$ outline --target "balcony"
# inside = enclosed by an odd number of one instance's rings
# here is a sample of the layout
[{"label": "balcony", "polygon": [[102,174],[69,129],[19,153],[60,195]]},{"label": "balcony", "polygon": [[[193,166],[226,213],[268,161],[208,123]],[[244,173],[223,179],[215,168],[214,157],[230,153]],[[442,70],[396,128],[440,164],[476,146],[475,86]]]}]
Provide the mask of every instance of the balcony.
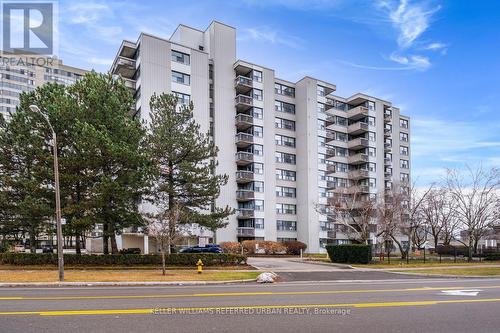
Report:
[{"label": "balcony", "polygon": [[388,142],[384,143],[384,150],[387,152],[391,151],[392,145],[391,143],[386,143]]},{"label": "balcony", "polygon": [[249,227],[238,227],[237,230],[237,236],[240,237],[254,237],[255,235],[255,228]]},{"label": "balcony", "polygon": [[369,171],[367,170],[357,169],[359,170],[354,170],[350,172],[349,173],[349,178],[352,179],[356,180],[366,178],[370,177],[369,176]]},{"label": "balcony", "polygon": [[254,158],[254,157],[253,153],[247,152],[237,152],[235,156],[236,158],[236,163],[239,165],[247,165],[253,162]]},{"label": "balcony", "polygon": [[327,181],[326,183],[326,187],[330,189],[334,189],[336,187],[337,183],[333,181]]},{"label": "balcony", "polygon": [[386,157],[384,159],[384,163],[387,164],[391,164],[392,162],[392,158]]},{"label": "balcony", "polygon": [[236,195],[237,200],[240,201],[247,201],[253,199],[254,199],[255,195],[253,190],[237,190]]},{"label": "balcony", "polygon": [[368,139],[362,138],[358,138],[348,141],[348,148],[356,150],[368,147],[369,142]]},{"label": "balcony", "polygon": [[335,173],[336,171],[336,167],[335,165],[327,164],[326,168],[326,172],[329,173]]},{"label": "balcony", "polygon": [[237,210],[237,218],[243,219],[244,218],[253,218],[255,215],[255,210],[252,208],[241,208]]},{"label": "balcony", "polygon": [[132,90],[132,93],[135,93],[136,89],[136,81],[131,79],[124,78],[122,77],[123,80],[126,87]]},{"label": "balcony", "polygon": [[334,230],[327,230],[327,238],[330,239],[336,239],[336,231]]},{"label": "balcony", "polygon": [[384,128],[384,137],[390,137],[392,133],[392,129],[388,128]]},{"label": "balcony", "polygon": [[237,114],[235,118],[235,120],[236,126],[238,130],[243,130],[247,129],[252,126],[253,126],[254,120],[253,116],[245,114]]},{"label": "balcony", "polygon": [[347,188],[347,192],[351,194],[358,193],[369,193],[370,191],[370,189],[368,185],[355,185]]},{"label": "balcony", "polygon": [[236,143],[237,147],[246,147],[253,144],[254,140],[254,136],[251,134],[240,132],[242,133],[237,133],[235,137],[236,139]]},{"label": "balcony", "polygon": [[352,120],[358,120],[368,116],[369,110],[367,107],[363,106],[357,106],[347,111],[347,117]]},{"label": "balcony", "polygon": [[252,171],[241,170],[236,172],[236,182],[239,183],[246,183],[250,182],[254,180],[254,172]]},{"label": "balcony", "polygon": [[384,175],[385,179],[391,179],[392,175],[392,172],[390,172],[386,171],[385,173],[384,171]]},{"label": "balcony", "polygon": [[333,148],[326,148],[326,152],[327,158],[336,156],[335,149]]},{"label": "balcony", "polygon": [[241,94],[236,96],[235,101],[236,107],[238,111],[243,111],[248,110],[253,107],[253,99],[251,96],[243,95],[242,96]]},{"label": "balcony", "polygon": [[392,115],[390,114],[384,113],[384,122],[390,122],[392,119]]},{"label": "balcony", "polygon": [[134,76],[136,69],[136,61],[133,59],[127,58],[122,56],[118,56],[115,60],[115,61],[112,67],[112,73],[115,74],[122,76],[124,78],[128,79],[132,79]]},{"label": "balcony", "polygon": [[239,94],[243,94],[247,93],[251,91],[253,87],[253,80],[249,77],[248,77],[240,75],[235,79],[235,88],[237,93]]},{"label": "balcony", "polygon": [[360,122],[356,122],[358,123],[354,123],[348,126],[348,133],[352,135],[357,135],[362,134],[368,131],[368,124],[366,123]]},{"label": "balcony", "polygon": [[359,154],[352,155],[348,157],[348,163],[351,164],[360,164],[368,162],[369,158],[370,157],[366,154],[362,153],[357,153]]},{"label": "balcony", "polygon": [[329,131],[327,131],[326,134],[326,142],[329,142],[335,140],[335,134],[333,132]]}]

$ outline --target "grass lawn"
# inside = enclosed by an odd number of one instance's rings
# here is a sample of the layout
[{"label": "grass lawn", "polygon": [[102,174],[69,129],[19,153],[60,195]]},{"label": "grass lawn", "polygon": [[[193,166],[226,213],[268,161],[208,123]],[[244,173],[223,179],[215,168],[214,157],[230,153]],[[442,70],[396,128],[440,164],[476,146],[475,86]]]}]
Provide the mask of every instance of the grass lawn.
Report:
[{"label": "grass lawn", "polygon": [[[102,270],[150,270],[161,269],[161,265],[155,266],[148,265],[128,266],[115,266],[109,265],[105,266],[65,265],[65,270],[93,270],[97,271]],[[5,270],[56,270],[58,266],[52,265],[0,265],[0,271]],[[233,266],[206,266],[202,269],[207,270],[255,270],[254,266],[246,265],[235,265]],[[183,266],[167,266],[167,270],[189,270],[191,267]],[[195,265],[191,268],[196,269]]]},{"label": "grass lawn", "polygon": [[[72,269],[70,270],[65,270],[65,282],[137,282],[146,281],[150,282],[167,281],[224,281],[256,278],[261,273],[254,271],[243,272],[237,271],[216,271],[204,270],[203,274],[198,274],[195,269],[189,270],[168,270],[166,276],[162,275],[161,269],[121,270],[113,270]],[[58,278],[58,270],[28,270],[0,270],[0,283],[17,282],[56,282]]]},{"label": "grass lawn", "polygon": [[400,272],[408,273],[431,274],[443,275],[466,276],[500,276],[500,267],[481,267],[475,268],[469,267],[471,268],[454,268],[440,269],[418,270],[405,270]]}]

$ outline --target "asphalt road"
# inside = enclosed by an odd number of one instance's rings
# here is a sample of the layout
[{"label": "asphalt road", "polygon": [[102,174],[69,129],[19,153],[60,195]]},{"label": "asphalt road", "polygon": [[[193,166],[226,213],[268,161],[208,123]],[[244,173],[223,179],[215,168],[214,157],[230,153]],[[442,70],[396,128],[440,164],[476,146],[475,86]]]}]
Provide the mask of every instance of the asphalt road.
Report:
[{"label": "asphalt road", "polygon": [[420,279],[412,280],[337,282],[295,282],[266,285],[249,284],[198,286],[141,287],[36,288],[0,288],[0,332],[221,332],[331,332],[335,331],[358,332],[498,332],[500,328],[500,279]]}]

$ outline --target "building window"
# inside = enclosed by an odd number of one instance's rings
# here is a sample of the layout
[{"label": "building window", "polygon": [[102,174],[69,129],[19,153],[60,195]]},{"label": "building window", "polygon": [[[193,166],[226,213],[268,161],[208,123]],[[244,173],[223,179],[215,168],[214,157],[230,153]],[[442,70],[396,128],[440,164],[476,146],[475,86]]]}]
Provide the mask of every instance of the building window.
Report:
[{"label": "building window", "polygon": [[400,162],[400,167],[403,169],[409,169],[409,161],[407,160],[401,159]]},{"label": "building window", "polygon": [[335,121],[336,119],[336,124],[340,126],[348,126],[347,118],[338,116],[336,116]]},{"label": "building window", "polygon": [[263,167],[264,169],[263,163],[262,163],[254,162],[251,167],[251,171],[252,171],[256,174],[263,174]]},{"label": "building window", "polygon": [[257,82],[262,82],[262,72],[257,70],[253,70],[252,73],[253,80]]},{"label": "building window", "polygon": [[296,189],[291,187],[276,186],[276,196],[279,197],[286,197],[295,198],[296,196]]},{"label": "building window", "polygon": [[275,83],[275,93],[278,94],[293,97],[295,97],[295,88],[284,85],[283,84]]},{"label": "building window", "polygon": [[369,116],[367,118],[367,122],[369,126],[376,126],[376,122],[375,117]]},{"label": "building window", "polygon": [[322,103],[318,103],[317,106],[317,112],[320,113],[325,113],[326,109],[325,104]]},{"label": "building window", "polygon": [[186,85],[190,85],[190,75],[174,71],[172,71],[172,82],[174,82]]},{"label": "building window", "polygon": [[279,169],[276,169],[276,179],[280,180],[295,181],[296,181],[296,173],[295,171]]},{"label": "building window", "polygon": [[400,146],[400,154],[406,156],[410,155],[409,154],[409,148],[405,146]]},{"label": "building window", "polygon": [[409,127],[408,120],[400,118],[400,127],[403,128],[408,129]]},{"label": "building window", "polygon": [[252,144],[252,152],[254,155],[263,156],[263,145],[254,144],[253,146]]},{"label": "building window", "polygon": [[296,205],[292,204],[276,204],[276,213],[279,214],[286,214],[295,215],[296,213]]},{"label": "building window", "polygon": [[404,142],[408,142],[409,141],[408,138],[408,134],[406,133],[400,132],[400,140]]},{"label": "building window", "polygon": [[400,176],[400,181],[403,182],[407,182],[405,183],[409,182],[409,174],[405,173],[401,173]]},{"label": "building window", "polygon": [[371,101],[368,101],[367,104],[367,108],[372,111],[374,111],[376,108],[375,102]]},{"label": "building window", "polygon": [[367,150],[367,152],[368,156],[372,157],[376,157],[376,148],[372,147],[368,147]]},{"label": "building window", "polygon": [[277,100],[275,100],[275,110],[279,112],[283,112],[293,114],[295,114],[295,105]]},{"label": "building window", "polygon": [[253,89],[252,93],[252,97],[257,100],[262,100],[263,98],[263,94],[262,90],[258,89]]},{"label": "building window", "polygon": [[368,132],[368,137],[369,141],[375,142],[376,140],[376,133],[374,132]]},{"label": "building window", "polygon": [[317,88],[317,95],[320,96],[326,96],[326,88],[322,86],[318,85]]},{"label": "building window", "polygon": [[290,130],[295,131],[295,121],[285,119],[281,118],[275,118],[275,127],[277,128]]},{"label": "building window", "polygon": [[384,157],[387,161],[392,161],[392,154],[390,153],[386,153],[385,152]]},{"label": "building window", "polygon": [[276,162],[280,163],[295,164],[296,164],[296,157],[294,154],[290,154],[281,152],[275,152],[275,158]]},{"label": "building window", "polygon": [[325,130],[326,128],[326,121],[322,119],[318,119],[318,129],[321,130]]},{"label": "building window", "polygon": [[296,221],[278,220],[277,221],[277,230],[284,231],[296,231],[297,229],[297,223]]},{"label": "building window", "polygon": [[190,95],[185,94],[173,91],[172,90],[172,94],[176,97],[177,97],[177,103],[183,105],[188,105],[190,102]]},{"label": "building window", "polygon": [[296,141],[296,139],[295,138],[281,135],[275,135],[275,141],[276,145],[286,146],[291,147],[295,147]]},{"label": "building window", "polygon": [[171,55],[171,60],[177,62],[188,65],[190,64],[190,55],[183,53],[178,51],[172,50]]},{"label": "building window", "polygon": [[254,118],[261,119],[263,118],[263,108],[253,107],[251,113]]}]

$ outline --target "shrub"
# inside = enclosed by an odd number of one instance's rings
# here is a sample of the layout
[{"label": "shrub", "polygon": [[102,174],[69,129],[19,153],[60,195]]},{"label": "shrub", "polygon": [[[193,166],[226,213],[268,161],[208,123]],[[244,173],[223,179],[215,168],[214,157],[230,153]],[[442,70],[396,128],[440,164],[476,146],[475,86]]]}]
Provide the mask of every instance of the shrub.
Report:
[{"label": "shrub", "polygon": [[455,254],[458,256],[468,256],[469,252],[469,251],[468,247],[464,246],[441,245],[438,245],[436,249],[436,253],[439,255],[447,255],[454,256]]},{"label": "shrub", "polygon": [[304,251],[307,247],[308,246],[304,243],[299,241],[286,241],[282,243],[285,245],[286,249],[286,253],[292,255],[299,255],[301,250]]},{"label": "shrub", "polygon": [[242,242],[242,245],[244,249],[244,252],[248,254],[255,254],[256,249],[256,245],[258,241],[252,240],[246,240]]},{"label": "shrub", "polygon": [[281,242],[269,241],[258,241],[259,248],[262,248],[265,254],[269,255],[272,254],[285,254],[287,249],[285,245]]},{"label": "shrub", "polygon": [[224,252],[225,253],[239,254],[241,253],[242,245],[238,242],[222,242],[221,241],[220,246]]},{"label": "shrub", "polygon": [[482,254],[480,255],[486,260],[500,260],[500,251],[496,250],[498,249],[493,249],[491,250],[484,250]]},{"label": "shrub", "polygon": [[359,244],[347,244],[343,245],[327,245],[326,249],[332,262],[337,263],[360,264],[367,264],[371,261],[372,255],[371,249],[373,248],[369,245]]},{"label": "shrub", "polygon": [[[129,266],[152,265],[161,265],[162,260],[161,255],[155,254],[148,255],[132,254],[104,255],[86,255],[64,254],[64,261],[66,265],[79,266]],[[196,266],[198,259],[202,260],[205,266],[224,265],[239,265],[246,264],[246,257],[238,254],[223,254],[203,253],[198,254],[192,253],[176,253],[174,254],[166,255],[166,264],[169,266]],[[2,253],[0,256],[0,264],[13,265],[57,265],[57,254],[48,253],[44,254],[18,253]]]}]

